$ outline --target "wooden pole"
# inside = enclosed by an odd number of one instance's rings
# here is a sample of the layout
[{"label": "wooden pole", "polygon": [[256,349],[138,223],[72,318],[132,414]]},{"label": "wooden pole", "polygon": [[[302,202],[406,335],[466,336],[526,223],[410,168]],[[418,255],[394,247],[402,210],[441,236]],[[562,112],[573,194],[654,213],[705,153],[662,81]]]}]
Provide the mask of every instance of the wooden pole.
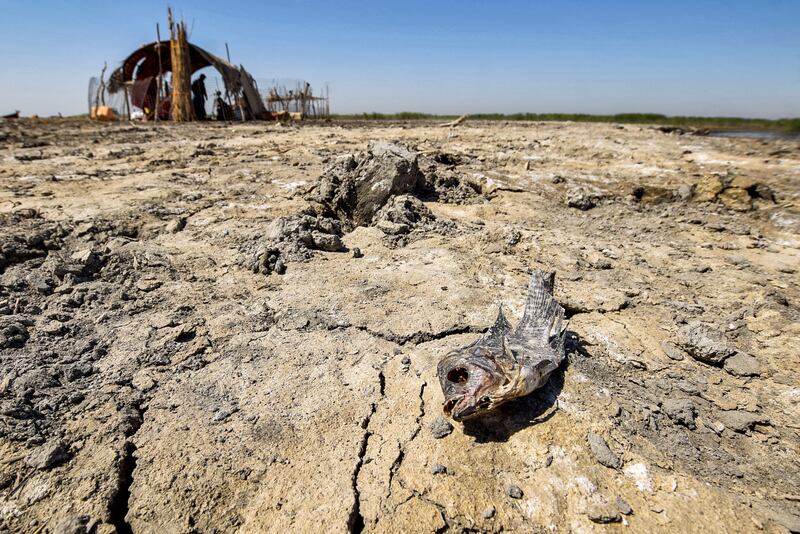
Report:
[{"label": "wooden pole", "polygon": [[[245,122],[245,113],[244,108],[242,102],[243,95],[237,97],[237,103],[239,108],[241,120],[243,122]],[[225,43],[227,61],[230,65],[231,62],[228,43]],[[240,75],[241,77],[241,72]]]},{"label": "wooden pole", "polygon": [[104,77],[107,67],[107,62],[104,62],[104,65],[101,71],[97,92],[95,100],[95,108],[100,106],[102,100],[102,105],[105,105],[105,99],[104,101],[105,91],[105,86]]},{"label": "wooden pole", "polygon": [[[225,93],[227,102],[231,109],[231,114],[233,111],[234,103],[231,97],[234,95],[231,95],[228,89],[228,86],[224,79],[223,80],[226,89]],[[227,41],[225,44],[227,61],[230,63],[230,56],[229,49]],[[233,118],[231,116],[231,121]]]},{"label": "wooden pole", "polygon": [[129,95],[128,87],[127,83],[123,86],[124,90],[125,102],[126,115],[128,120],[131,120],[130,102]]},{"label": "wooden pole", "polygon": [[158,71],[156,83],[157,83],[157,88],[155,100],[155,113],[154,117],[155,123],[159,121],[160,100],[160,96],[162,88],[162,73],[161,48],[160,27],[159,23],[156,24],[157,36],[156,50],[158,57]]}]

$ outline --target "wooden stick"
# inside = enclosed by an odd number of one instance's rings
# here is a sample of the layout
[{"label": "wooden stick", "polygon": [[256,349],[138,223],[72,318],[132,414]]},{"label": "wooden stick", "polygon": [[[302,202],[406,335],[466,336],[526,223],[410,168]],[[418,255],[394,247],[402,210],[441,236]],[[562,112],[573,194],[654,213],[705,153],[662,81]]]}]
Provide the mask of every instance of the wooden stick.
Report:
[{"label": "wooden stick", "polygon": [[442,127],[455,127],[461,124],[467,119],[468,115],[467,116],[466,114],[461,116],[453,121],[445,123],[440,124],[439,126]]},{"label": "wooden stick", "polygon": [[155,113],[154,118],[155,122],[159,122],[160,97],[162,86],[162,72],[161,49],[160,27],[159,23],[156,23],[157,36],[156,51],[158,58],[158,73],[156,83],[157,81],[157,88],[155,100]]},{"label": "wooden stick", "polygon": [[103,105],[105,105],[104,94],[105,90],[104,75],[107,68],[107,62],[104,62],[104,65],[101,71],[98,87],[95,100],[95,108],[99,107],[101,102],[101,97]]},{"label": "wooden stick", "polygon": [[[244,97],[244,93],[242,91],[242,95],[238,96],[238,106],[240,111],[241,121],[244,122],[246,121],[244,109],[242,102]],[[225,44],[228,63],[231,63],[229,49],[227,41]],[[242,75],[240,71],[240,80]]]},{"label": "wooden stick", "polygon": [[125,104],[127,119],[130,120],[131,118],[130,101],[129,96],[128,87],[127,83],[123,85],[124,90]]}]

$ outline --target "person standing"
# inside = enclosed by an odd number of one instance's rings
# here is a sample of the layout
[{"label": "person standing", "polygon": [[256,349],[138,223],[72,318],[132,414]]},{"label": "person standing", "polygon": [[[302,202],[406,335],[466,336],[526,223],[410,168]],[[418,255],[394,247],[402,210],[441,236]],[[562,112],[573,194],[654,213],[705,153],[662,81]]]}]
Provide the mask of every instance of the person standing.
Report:
[{"label": "person standing", "polygon": [[193,97],[193,104],[196,120],[206,120],[205,103],[207,96],[204,81],[206,77],[205,74],[201,74],[191,85],[191,89]]}]

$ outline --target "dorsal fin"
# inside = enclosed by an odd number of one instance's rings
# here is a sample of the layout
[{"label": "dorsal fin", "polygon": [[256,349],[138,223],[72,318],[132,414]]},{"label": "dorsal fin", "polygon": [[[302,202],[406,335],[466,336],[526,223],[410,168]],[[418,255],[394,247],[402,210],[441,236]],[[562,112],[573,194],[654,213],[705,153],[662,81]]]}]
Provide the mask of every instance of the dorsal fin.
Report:
[{"label": "dorsal fin", "polygon": [[482,337],[481,340],[487,344],[500,346],[504,337],[511,332],[511,326],[503,312],[502,302],[499,306],[497,317],[494,323],[486,332]]},{"label": "dorsal fin", "polygon": [[482,348],[482,355],[492,360],[499,365],[501,371],[505,372],[514,369],[518,362],[512,348],[508,343],[508,338],[512,333],[512,329],[511,325],[506,318],[503,312],[503,307],[501,303],[494,323],[478,341],[473,345]]},{"label": "dorsal fin", "polygon": [[553,296],[555,272],[533,271],[529,288],[524,314],[515,333],[516,337],[539,341],[543,343],[549,343],[551,336],[561,336],[564,318],[564,309],[555,300]]}]

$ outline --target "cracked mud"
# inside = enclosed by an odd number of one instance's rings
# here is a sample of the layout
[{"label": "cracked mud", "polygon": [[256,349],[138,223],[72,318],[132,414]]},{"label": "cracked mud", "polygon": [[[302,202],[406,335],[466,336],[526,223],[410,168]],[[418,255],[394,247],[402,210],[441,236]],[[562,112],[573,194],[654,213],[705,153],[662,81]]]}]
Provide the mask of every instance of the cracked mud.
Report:
[{"label": "cracked mud", "polygon": [[[418,124],[117,126],[73,121],[0,123],[0,530],[12,532],[600,532],[627,527],[633,532],[783,532],[800,530],[800,353],[800,145],[796,142],[699,137],[635,126],[540,123],[467,123],[454,130]],[[539,393],[511,402],[480,422],[441,426],[442,402],[435,367],[444,352],[472,341],[492,323],[500,301],[517,322],[532,268],[557,271],[556,295],[570,317],[566,362]]]}]

